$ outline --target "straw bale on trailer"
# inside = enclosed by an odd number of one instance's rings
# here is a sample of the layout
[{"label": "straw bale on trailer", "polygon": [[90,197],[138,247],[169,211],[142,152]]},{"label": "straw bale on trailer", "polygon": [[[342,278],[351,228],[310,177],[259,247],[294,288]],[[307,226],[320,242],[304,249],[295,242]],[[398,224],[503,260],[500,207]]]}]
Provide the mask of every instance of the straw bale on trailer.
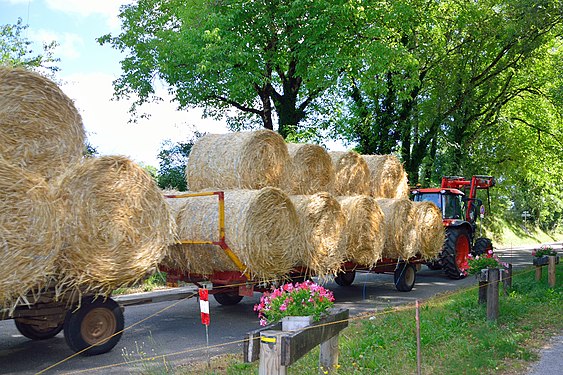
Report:
[{"label": "straw bale on trailer", "polygon": [[300,250],[300,265],[306,266],[320,276],[335,274],[339,271],[346,257],[346,243],[345,230],[346,218],[341,206],[331,194],[325,192],[312,195],[295,195],[290,197],[296,208],[300,223],[301,233],[300,240],[302,244]]},{"label": "straw bale on trailer", "polygon": [[352,261],[360,265],[373,267],[381,257],[383,252],[386,233],[385,234],[384,216],[382,211],[375,199],[369,196],[360,195],[349,197],[338,197],[338,200],[342,207],[347,219],[346,224],[346,236],[347,240],[346,245],[347,252],[346,260]]},{"label": "straw bale on trailer", "polygon": [[428,259],[436,258],[442,249],[445,239],[445,230],[443,224],[441,211],[434,203],[427,201],[420,202],[413,202],[413,217],[415,230],[417,237],[416,242],[418,245],[418,249],[423,258]]},{"label": "straw bale on trailer", "polygon": [[351,151],[346,152],[338,151],[329,152],[332,160],[335,172],[335,182],[334,193],[338,196],[365,195],[369,195],[370,190],[369,169],[364,159],[358,153]]},{"label": "straw bale on trailer", "polygon": [[362,155],[368,166],[370,173],[370,185],[371,195],[377,198],[409,199],[409,190],[407,174],[400,160],[395,155]]},{"label": "straw bale on trailer", "polygon": [[97,293],[106,294],[119,287],[135,283],[155,269],[174,239],[175,223],[160,190],[150,175],[139,166],[123,156],[106,156],[98,158],[89,158],[78,164],[71,166],[61,178],[56,181],[56,196],[61,202],[65,219],[62,229],[65,242],[62,249],[59,265],[60,279],[59,288],[66,293],[71,288],[76,287],[83,291],[91,290]]},{"label": "straw bale on trailer", "polygon": [[296,144],[290,143],[286,145],[292,162],[287,169],[287,176],[283,184],[284,188],[289,194],[298,195],[314,194],[320,192],[329,192],[333,190],[335,176],[334,169],[330,155],[322,146],[313,144]]},{"label": "straw bale on trailer", "polygon": [[407,199],[380,198],[376,200],[384,214],[384,219],[386,235],[385,245],[383,253],[383,257],[388,258],[398,258],[407,259],[417,254],[416,242],[412,241],[413,221],[413,202]]},{"label": "straw bale on trailer", "polygon": [[0,308],[10,308],[21,302],[33,304],[34,300],[27,300],[25,297],[28,292],[36,292],[47,285],[55,270],[55,262],[60,250],[61,242],[58,230],[59,221],[56,208],[47,185],[43,177],[19,167],[12,165],[0,157],[0,270]]},{"label": "straw bale on trailer", "polygon": [[50,80],[36,73],[17,68],[0,67],[0,155],[9,162],[40,174],[48,179],[59,175],[69,164],[77,162],[81,159],[85,148],[84,140],[85,134],[81,118],[71,99],[65,95],[59,87]]},{"label": "straw bale on trailer", "polygon": [[[286,275],[297,264],[297,256],[295,234],[299,231],[297,214],[293,205],[286,194],[282,190],[272,187],[266,187],[259,190],[225,190],[224,210],[225,214],[225,240],[230,249],[234,252],[255,278],[262,280]],[[198,241],[219,241],[219,212],[217,196],[200,196],[188,198],[177,216],[179,240]],[[173,246],[165,264],[170,267],[179,268],[192,273],[209,274],[215,271],[239,271],[237,267],[218,245],[185,244]]]},{"label": "straw bale on trailer", "polygon": [[223,134],[208,134],[199,139],[192,148],[186,169],[186,180],[190,191],[197,191],[211,188],[220,190],[237,189],[259,189],[267,186],[280,187],[284,177],[285,169],[289,162],[289,157],[286,144],[282,137],[276,132],[268,130],[260,130],[249,132],[239,132]]}]

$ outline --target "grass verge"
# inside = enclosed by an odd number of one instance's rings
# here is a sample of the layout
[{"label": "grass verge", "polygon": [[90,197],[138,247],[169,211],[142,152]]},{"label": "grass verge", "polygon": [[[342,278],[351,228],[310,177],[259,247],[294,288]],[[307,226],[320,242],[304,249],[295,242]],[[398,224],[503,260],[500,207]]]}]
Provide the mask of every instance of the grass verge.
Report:
[{"label": "grass verge", "polygon": [[[563,329],[563,323],[560,316],[563,299],[563,266],[557,265],[557,284],[555,288],[548,288],[546,271],[541,282],[535,282],[533,268],[514,274],[513,286],[508,295],[500,294],[500,316],[496,323],[486,322],[486,307],[478,304],[478,294],[476,287],[432,298],[423,302],[420,310],[422,357],[422,374],[522,374],[530,363],[538,359],[537,351],[550,337]],[[341,334],[339,344],[340,353],[338,374],[416,374],[416,343],[414,309],[412,305],[397,309],[375,312],[369,316],[355,317]],[[211,361],[218,366],[209,368],[201,364],[184,368],[177,368],[174,373],[178,375],[195,374],[258,374],[258,363],[243,364],[240,356],[229,355]],[[288,368],[288,374],[318,374],[318,347]]]}]

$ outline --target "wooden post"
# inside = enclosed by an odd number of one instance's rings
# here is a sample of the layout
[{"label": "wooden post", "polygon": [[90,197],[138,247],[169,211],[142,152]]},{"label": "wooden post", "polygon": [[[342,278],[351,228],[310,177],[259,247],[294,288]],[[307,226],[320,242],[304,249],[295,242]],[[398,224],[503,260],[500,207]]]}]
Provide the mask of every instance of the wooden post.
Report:
[{"label": "wooden post", "polygon": [[338,345],[339,335],[337,334],[331,338],[321,343],[320,346],[319,365],[320,367],[319,372],[321,375],[326,374],[333,374],[337,370],[338,364],[338,360],[339,352]]},{"label": "wooden post", "polygon": [[486,304],[487,302],[487,288],[488,282],[486,281],[479,281],[478,299],[478,303],[481,304]]},{"label": "wooden post", "polygon": [[499,292],[498,288],[499,280],[499,274],[500,270],[498,268],[488,269],[488,277],[487,300],[487,319],[490,321],[496,321],[498,317],[499,313],[499,304],[498,306],[499,298]]},{"label": "wooden post", "polygon": [[282,346],[281,337],[287,334],[286,332],[278,331],[261,331],[260,347],[259,375],[286,375],[287,371],[287,367],[282,365],[281,360],[282,356],[281,354]]},{"label": "wooden post", "polygon": [[551,288],[555,287],[556,281],[556,256],[549,256],[548,271],[548,283]]},{"label": "wooden post", "polygon": [[542,277],[542,266],[536,266],[535,273],[535,279],[536,281],[540,281]]},{"label": "wooden post", "polygon": [[503,274],[502,280],[503,282],[503,290],[505,295],[508,295],[509,290],[512,288],[512,264],[510,263],[506,268],[502,270]]}]

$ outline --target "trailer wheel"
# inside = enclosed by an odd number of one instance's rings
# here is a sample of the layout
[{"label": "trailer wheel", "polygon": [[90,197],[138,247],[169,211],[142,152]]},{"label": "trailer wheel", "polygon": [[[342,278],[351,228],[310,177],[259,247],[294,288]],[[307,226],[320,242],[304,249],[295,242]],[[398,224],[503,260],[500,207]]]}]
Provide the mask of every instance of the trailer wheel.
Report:
[{"label": "trailer wheel", "polygon": [[401,262],[397,267],[394,272],[394,283],[398,291],[405,292],[411,291],[414,286],[416,278],[416,267],[412,264]]},{"label": "trailer wheel", "polygon": [[57,335],[63,328],[63,322],[61,322],[55,327],[49,327],[45,328],[35,325],[22,322],[19,318],[14,320],[16,327],[21,334],[26,337],[33,340],[43,340],[51,338]]},{"label": "trailer wheel", "polygon": [[120,340],[124,326],[124,318],[123,313],[119,305],[113,300],[109,298],[105,300],[101,299],[94,300],[89,297],[83,299],[80,308],[76,311],[69,311],[65,317],[64,326],[64,333],[67,344],[73,350],[85,356],[91,356],[105,353],[111,350]]},{"label": "trailer wheel", "polygon": [[491,240],[487,238],[476,238],[472,253],[475,256],[479,256],[486,253],[490,250],[493,250],[493,246]]},{"label": "trailer wheel", "polygon": [[340,286],[351,286],[355,278],[355,271],[347,271],[345,272],[340,272],[335,276],[334,281]]},{"label": "trailer wheel", "polygon": [[243,296],[241,296],[236,292],[226,292],[222,293],[212,294],[217,302],[222,305],[235,305],[239,303],[243,298]]}]

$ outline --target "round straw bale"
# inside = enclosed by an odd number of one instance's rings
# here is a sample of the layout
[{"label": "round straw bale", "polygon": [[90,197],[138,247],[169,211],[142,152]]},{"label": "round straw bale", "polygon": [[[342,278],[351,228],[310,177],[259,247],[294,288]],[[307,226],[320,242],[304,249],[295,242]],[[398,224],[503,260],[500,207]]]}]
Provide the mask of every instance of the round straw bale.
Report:
[{"label": "round straw bale", "polygon": [[285,169],[289,162],[287,147],[283,139],[278,133],[268,130],[259,130],[250,132],[239,132],[223,134],[208,134],[199,139],[192,148],[186,169],[186,179],[189,190],[196,191],[210,188],[223,190],[232,189],[259,189],[267,186],[280,187],[284,177]]},{"label": "round straw bale", "polygon": [[428,259],[436,258],[442,249],[445,239],[445,231],[443,223],[441,210],[433,203],[428,201],[423,201],[421,202],[413,202],[413,214],[414,226],[416,229],[416,238],[418,249],[423,258]]},{"label": "round straw bale", "polygon": [[383,253],[383,258],[398,258],[407,259],[415,255],[417,252],[414,241],[410,240],[413,228],[412,229],[413,202],[407,199],[399,199],[381,198],[376,200],[384,214],[384,219],[386,235],[385,245]]},{"label": "round straw bale", "polygon": [[401,162],[395,155],[362,155],[368,166],[370,173],[370,185],[371,195],[377,198],[409,199],[409,191],[407,175]]},{"label": "round straw bale", "polygon": [[0,67],[0,155],[12,164],[23,167],[40,174],[48,179],[59,175],[69,164],[77,162],[81,159],[85,148],[85,133],[81,118],[71,99],[65,95],[59,87],[50,80],[36,73],[16,68]]},{"label": "round straw bale", "polygon": [[361,195],[349,197],[338,197],[338,201],[342,207],[347,219],[346,228],[347,248],[347,255],[346,260],[352,261],[360,265],[370,267],[374,266],[381,257],[384,248],[385,232],[384,216],[382,211],[375,199],[369,196]]},{"label": "round straw bale", "polygon": [[[287,275],[296,264],[298,255],[295,246],[299,245],[294,238],[299,231],[297,214],[293,205],[286,194],[278,188],[266,187],[259,190],[230,190],[224,192],[225,242],[255,278],[262,280]],[[189,198],[177,216],[179,240],[220,242],[219,229],[219,211],[218,196],[198,196]],[[165,264],[194,273],[209,274],[215,271],[238,271],[237,267],[218,245],[184,244],[173,247]]]},{"label": "round straw bale", "polygon": [[334,189],[335,195],[340,196],[363,195],[369,195],[370,184],[369,180],[370,176],[368,167],[364,159],[358,153],[351,151],[346,152],[338,151],[329,152],[331,157],[335,171],[335,185]]},{"label": "round straw bale", "polygon": [[78,164],[73,165],[56,183],[56,196],[60,200],[65,213],[65,222],[63,227],[64,243],[59,264],[61,277],[60,288],[66,290],[75,286],[82,291],[92,291],[102,294],[108,293],[119,287],[135,283],[154,270],[165,254],[169,245],[174,242],[175,223],[161,192],[152,178],[144,169],[123,156],[106,156],[98,158],[89,158]]},{"label": "round straw bale", "polygon": [[55,273],[55,263],[61,247],[61,241],[58,230],[59,220],[52,196],[44,178],[34,173],[12,165],[0,157],[0,270],[0,308],[11,308],[22,302],[27,303],[36,302],[25,297],[28,292],[34,293],[46,286]]},{"label": "round straw bale", "polygon": [[300,220],[302,248],[300,264],[306,266],[318,276],[325,276],[338,273],[346,257],[346,242],[345,233],[346,217],[338,201],[329,193],[324,192],[311,195],[295,195],[290,197],[295,206]]},{"label": "round straw bale", "polygon": [[321,146],[313,144],[295,144],[289,143],[287,145],[291,163],[287,170],[287,176],[284,182],[284,189],[290,194],[301,195],[314,194],[320,192],[329,192],[333,190],[335,176],[334,169],[331,158],[327,151]]}]

